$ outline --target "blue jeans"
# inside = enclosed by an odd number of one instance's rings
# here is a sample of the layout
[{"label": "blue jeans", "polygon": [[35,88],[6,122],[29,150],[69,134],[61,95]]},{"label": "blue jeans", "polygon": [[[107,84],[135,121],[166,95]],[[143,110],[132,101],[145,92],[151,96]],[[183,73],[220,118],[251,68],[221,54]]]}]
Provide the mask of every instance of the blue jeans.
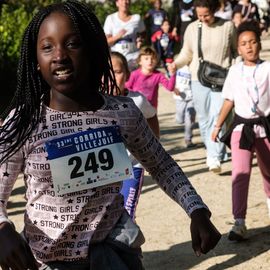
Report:
[{"label": "blue jeans", "polygon": [[[191,87],[193,95],[193,100],[201,135],[204,145],[205,143],[207,159],[217,159],[220,161],[226,159],[226,148],[224,144],[220,142],[213,142],[211,139],[211,134],[213,130],[221,108],[223,103],[223,99],[220,92],[214,92],[209,88],[204,86],[198,81],[191,81]],[[225,130],[221,130],[220,135],[221,137]]]},{"label": "blue jeans", "polygon": [[187,142],[191,141],[191,140],[193,136],[193,130],[195,122],[196,112],[194,108],[194,105],[192,100],[186,101],[178,99],[176,99],[176,116],[175,114],[176,122],[179,124],[184,124],[185,126],[184,132],[185,134],[185,141]]}]

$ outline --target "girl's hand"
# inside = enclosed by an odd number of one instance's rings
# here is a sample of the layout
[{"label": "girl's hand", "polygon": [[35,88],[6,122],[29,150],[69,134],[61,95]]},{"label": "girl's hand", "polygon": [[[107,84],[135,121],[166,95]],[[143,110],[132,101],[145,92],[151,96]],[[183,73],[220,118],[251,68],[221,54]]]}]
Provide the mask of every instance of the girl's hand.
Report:
[{"label": "girl's hand", "polygon": [[118,32],[117,36],[119,40],[120,39],[126,34],[127,30],[123,29],[122,29]]},{"label": "girl's hand", "polygon": [[136,38],[136,47],[139,49],[142,47],[144,40],[143,38],[139,36],[139,37]]},{"label": "girl's hand", "polygon": [[214,128],[211,135],[211,140],[215,142],[217,142],[218,135],[221,129],[220,127],[214,127]]},{"label": "girl's hand", "polygon": [[181,93],[180,89],[176,88],[174,88],[174,94],[178,96],[180,96],[180,91]]},{"label": "girl's hand", "polygon": [[178,28],[174,27],[171,33],[173,37],[176,37],[177,35],[177,29]]},{"label": "girl's hand", "polygon": [[169,64],[168,65],[167,67],[170,74],[170,75],[174,75],[176,72],[176,66],[174,62],[173,62]]},{"label": "girl's hand", "polygon": [[194,211],[191,215],[191,224],[190,226],[192,242],[192,247],[196,255],[196,256],[200,256],[202,253],[205,254],[215,247],[220,239],[221,235],[214,225],[212,223],[210,220],[210,213],[207,209],[203,208]]},{"label": "girl's hand", "polygon": [[3,270],[23,270],[27,269],[34,270],[38,270],[38,263],[35,259],[28,245],[24,240],[19,233],[15,231],[11,224],[7,223],[2,223],[0,226],[0,265]]}]

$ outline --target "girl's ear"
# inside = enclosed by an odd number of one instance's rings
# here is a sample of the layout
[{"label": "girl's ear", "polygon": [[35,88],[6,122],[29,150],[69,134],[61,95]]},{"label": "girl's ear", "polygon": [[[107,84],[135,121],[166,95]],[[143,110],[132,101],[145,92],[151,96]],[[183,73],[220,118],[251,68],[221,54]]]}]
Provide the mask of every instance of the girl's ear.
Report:
[{"label": "girl's ear", "polygon": [[40,71],[40,66],[41,65],[37,64],[37,70]]}]

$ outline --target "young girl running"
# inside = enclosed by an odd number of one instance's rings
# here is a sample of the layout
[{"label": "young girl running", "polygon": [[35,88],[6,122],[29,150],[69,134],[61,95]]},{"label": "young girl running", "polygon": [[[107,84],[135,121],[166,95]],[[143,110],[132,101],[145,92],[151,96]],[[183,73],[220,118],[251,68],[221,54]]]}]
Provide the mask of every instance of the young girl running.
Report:
[{"label": "young girl running", "polygon": [[138,59],[139,68],[131,73],[129,80],[125,84],[126,88],[132,91],[136,91],[142,93],[148,100],[155,109],[157,109],[158,103],[158,94],[159,84],[163,85],[165,89],[169,91],[173,91],[175,86],[176,77],[175,72],[176,74],[176,69],[174,64],[171,64],[168,69],[170,76],[168,80],[162,72],[156,70],[157,63],[158,61],[158,57],[156,51],[151,47],[143,47],[140,51]]},{"label": "young girl running", "polygon": [[[113,97],[112,90],[116,87],[107,42],[102,27],[93,13],[82,2],[72,0],[48,6],[36,14],[25,31],[22,42],[21,56],[19,60],[17,91],[0,132],[0,266],[4,269],[22,270],[29,269],[42,269],[84,269],[130,269],[143,269],[140,248],[144,239],[139,227],[131,220],[123,206],[123,197],[120,193],[123,178],[128,178],[132,169],[126,154],[125,146],[149,172],[164,191],[173,199],[182,206],[191,219],[191,232],[194,252],[199,255],[213,249],[221,236],[209,219],[210,213],[206,206],[176,162],[167,154],[149,128],[142,114],[132,101],[126,97]],[[25,225],[23,232],[24,239],[17,233],[13,224],[8,218],[6,206],[14,184],[20,172],[24,175],[27,202],[24,219]]]},{"label": "young girl running", "polygon": [[[130,74],[127,61],[125,57],[121,53],[117,52],[112,52],[111,55],[112,65],[116,80],[118,86],[120,90],[122,96],[126,96],[132,99],[136,105],[140,110],[143,114],[152,130],[157,137],[159,136],[158,121],[155,109],[141,93],[137,92],[132,92],[125,88],[125,83],[129,77]],[[124,205],[129,214],[134,221],[135,217],[135,213],[144,180],[144,169],[140,163],[129,153],[129,156],[132,162],[134,178],[129,179],[124,181],[122,186],[121,193],[124,197]]]},{"label": "young girl running", "polygon": [[235,115],[233,123],[230,129],[220,140],[230,143],[232,155],[232,197],[233,215],[236,222],[229,233],[228,239],[239,241],[244,239],[246,235],[246,230],[245,221],[247,208],[248,190],[251,172],[253,153],[256,152],[259,167],[263,177],[264,189],[267,197],[268,207],[270,210],[270,104],[270,91],[269,87],[270,73],[270,62],[266,61],[262,61],[259,57],[259,53],[261,49],[260,36],[260,28],[253,22],[243,22],[238,28],[238,53],[242,56],[243,61],[231,67],[222,91],[222,95],[225,100],[215,127],[212,134],[212,140],[216,141],[219,132],[222,126],[233,107],[235,110]]}]

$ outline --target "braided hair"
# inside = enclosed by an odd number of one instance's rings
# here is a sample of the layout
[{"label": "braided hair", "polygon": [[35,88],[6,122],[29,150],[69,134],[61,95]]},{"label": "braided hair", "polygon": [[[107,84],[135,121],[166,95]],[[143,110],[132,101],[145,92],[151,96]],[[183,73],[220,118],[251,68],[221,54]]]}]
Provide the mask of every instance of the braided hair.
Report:
[{"label": "braided hair", "polygon": [[99,65],[94,70],[94,74],[92,74],[96,80],[95,89],[102,93],[112,95],[114,88],[118,89],[113,71],[107,40],[102,27],[97,18],[87,5],[75,0],[69,0],[62,3],[53,4],[43,8],[35,15],[29,24],[24,33],[22,41],[21,50],[17,71],[17,86],[15,94],[10,104],[0,117],[3,118],[10,113],[10,117],[6,119],[5,123],[0,130],[0,142],[1,156],[0,163],[2,163],[19,150],[29,137],[37,125],[40,120],[41,112],[41,105],[49,96],[50,87],[44,80],[37,68],[38,65],[36,51],[39,29],[44,19],[54,12],[59,12],[63,13],[69,17],[74,25],[75,29],[80,35],[83,41],[92,53],[88,63],[94,62],[94,65]]}]

